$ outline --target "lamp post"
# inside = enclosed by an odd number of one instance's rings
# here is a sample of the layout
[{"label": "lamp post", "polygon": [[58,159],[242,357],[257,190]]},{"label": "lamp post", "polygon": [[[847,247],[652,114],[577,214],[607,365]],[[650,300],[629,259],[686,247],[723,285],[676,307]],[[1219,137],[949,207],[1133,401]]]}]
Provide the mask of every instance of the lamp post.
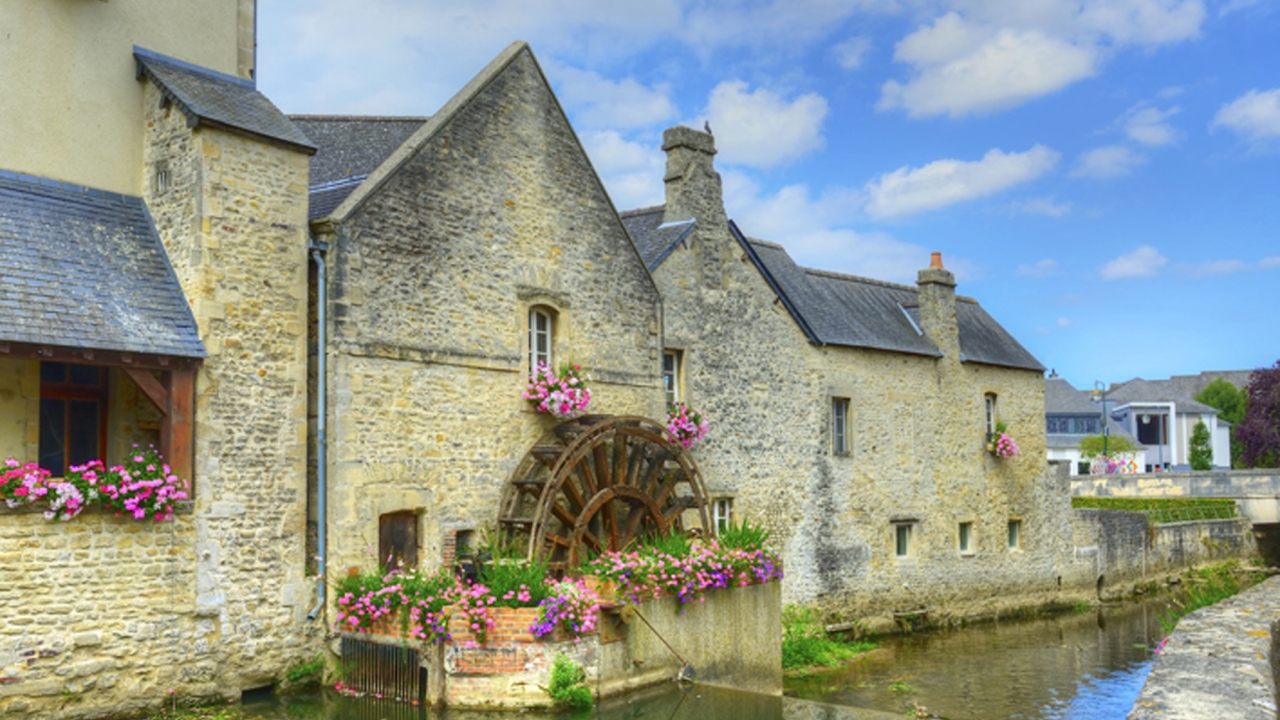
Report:
[{"label": "lamp post", "polygon": [[1095,380],[1093,395],[1096,402],[1101,395],[1101,417],[1103,440],[1103,456],[1109,458],[1108,451],[1109,427],[1107,421],[1107,410],[1106,401],[1107,385],[1100,381]]}]

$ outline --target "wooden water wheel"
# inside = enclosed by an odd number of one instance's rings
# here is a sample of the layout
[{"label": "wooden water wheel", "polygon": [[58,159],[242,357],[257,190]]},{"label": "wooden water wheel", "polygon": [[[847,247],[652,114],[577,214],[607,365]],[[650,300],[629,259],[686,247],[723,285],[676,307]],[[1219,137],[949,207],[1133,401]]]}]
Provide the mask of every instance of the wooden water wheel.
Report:
[{"label": "wooden water wheel", "polygon": [[657,423],[642,417],[612,416],[587,416],[563,423],[544,435],[526,454],[505,488],[499,519],[501,531],[509,541],[528,542],[528,558],[545,562],[558,573],[577,566],[589,551],[622,550],[646,535],[684,529],[686,519],[711,532],[705,489],[690,454]]}]

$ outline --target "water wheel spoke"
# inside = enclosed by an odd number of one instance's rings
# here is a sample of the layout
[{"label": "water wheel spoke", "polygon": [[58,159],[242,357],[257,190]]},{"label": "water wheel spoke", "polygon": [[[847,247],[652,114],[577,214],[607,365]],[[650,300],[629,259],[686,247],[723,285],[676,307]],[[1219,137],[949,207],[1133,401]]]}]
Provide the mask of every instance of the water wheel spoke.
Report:
[{"label": "water wheel spoke", "polygon": [[581,462],[574,465],[575,470],[582,480],[586,496],[593,496],[599,489],[591,463],[585,462]]},{"label": "water wheel spoke", "polygon": [[608,455],[608,447],[602,443],[594,447],[592,451],[596,473],[596,478],[599,482],[599,488],[602,489],[612,485],[612,475]]},{"label": "water wheel spoke", "polygon": [[652,515],[651,509],[647,506],[642,504],[638,504],[631,509],[623,527],[623,533],[628,542],[637,535],[640,523],[645,517]]},{"label": "water wheel spoke", "polygon": [[641,466],[647,467],[647,461],[653,450],[652,447],[646,444],[641,444],[637,447],[633,447],[629,455],[626,471],[627,484],[640,488],[641,486]]},{"label": "water wheel spoke", "polygon": [[608,502],[604,507],[604,525],[608,532],[608,536],[609,550],[617,552],[622,549],[619,543],[619,537],[617,520],[614,502]]},{"label": "water wheel spoke", "polygon": [[586,503],[576,484],[574,476],[569,475],[561,485],[566,501],[573,507],[576,512],[580,512],[584,507]]},{"label": "water wheel spoke", "polygon": [[572,544],[568,538],[556,534],[549,533],[545,536],[548,543],[566,548],[570,548]]},{"label": "water wheel spoke", "polygon": [[649,459],[649,463],[646,467],[641,481],[636,485],[647,495],[652,495],[657,479],[665,466],[668,455],[664,450],[659,450],[654,452]]},{"label": "water wheel spoke", "polygon": [[615,457],[615,485],[626,485],[629,479],[627,472],[627,460],[628,440],[626,435],[622,433],[615,434],[613,445]]},{"label": "water wheel spoke", "polygon": [[564,524],[568,528],[572,528],[577,521],[577,517],[567,509],[558,504],[550,506],[552,514]]},{"label": "water wheel spoke", "polygon": [[654,497],[656,504],[660,507],[665,506],[667,500],[677,487],[681,479],[680,474],[672,470],[668,470],[664,475],[658,486],[659,492]]}]

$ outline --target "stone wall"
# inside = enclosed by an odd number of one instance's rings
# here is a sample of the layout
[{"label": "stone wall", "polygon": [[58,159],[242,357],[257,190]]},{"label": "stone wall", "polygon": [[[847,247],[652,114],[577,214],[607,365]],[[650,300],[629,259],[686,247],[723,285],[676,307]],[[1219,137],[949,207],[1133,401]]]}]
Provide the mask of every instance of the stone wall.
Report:
[{"label": "stone wall", "polygon": [[1277,699],[1275,639],[1280,621],[1280,579],[1273,578],[1233,597],[1184,616],[1157,657],[1138,698],[1128,716],[1129,720],[1188,720],[1204,718],[1274,718]]},{"label": "stone wall", "polygon": [[402,163],[386,177],[372,179],[368,196],[334,227],[317,228],[330,242],[330,447],[331,569],[374,564],[368,548],[377,546],[379,515],[408,509],[419,514],[420,565],[436,566],[452,532],[495,527],[501,490],[522,456],[556,420],[533,412],[520,395],[528,380],[528,311],[537,305],[555,312],[554,363],[577,362],[594,379],[592,413],[665,417],[660,380],[660,297],[530,53],[525,49],[490,68],[393,158]]},{"label": "stone wall", "polygon": [[1073,588],[1095,588],[1098,596],[1109,596],[1124,592],[1134,584],[1163,575],[1175,574],[1192,567],[1231,558],[1250,558],[1258,552],[1248,519],[1208,520],[1148,525],[1145,513],[1094,509],[1074,509],[1071,514],[1074,550],[1071,567],[1066,576],[1066,584]]},{"label": "stone wall", "polygon": [[307,193],[308,155],[232,132],[206,128],[189,130],[181,112],[162,106],[157,90],[148,83],[145,104],[148,109],[144,165],[150,173],[161,162],[169,166],[174,185],[160,196],[149,181],[144,195],[191,307],[209,357],[198,372],[196,384],[194,521],[198,545],[193,613],[214,619],[220,639],[207,656],[209,686],[225,693],[267,684],[287,666],[315,655],[321,627],[304,619],[314,599],[312,583],[305,578],[306,446]]},{"label": "stone wall", "polygon": [[[196,320],[209,357],[196,376],[194,510],[168,523],[146,523],[91,511],[66,523],[49,523],[36,513],[0,515],[0,589],[8,614],[0,624],[0,713],[38,717],[88,717],[136,711],[164,703],[170,689],[184,697],[238,697],[242,690],[268,685],[291,665],[316,656],[324,627],[304,619],[315,598],[313,583],[305,579],[306,397],[306,220],[307,156],[228,131],[188,128],[181,112],[162,106],[155,87],[145,84],[145,198]],[[0,441],[29,458],[38,411],[38,364],[4,361],[0,366],[0,400],[27,425],[1,420]],[[113,410],[132,402],[134,413],[118,412],[113,447],[147,433],[145,401],[112,373]],[[149,174],[162,163],[170,168],[172,186],[158,195]]]},{"label": "stone wall", "polygon": [[[882,629],[893,626],[893,614],[926,611],[933,618],[989,613],[1055,598],[1070,538],[1065,477],[1051,474],[1044,463],[1043,381],[1040,373],[959,361],[953,281],[945,270],[921,272],[921,322],[945,350],[943,359],[863,348],[813,345],[730,232],[724,212],[711,137],[684,127],[667,132],[666,223],[697,218],[694,232],[653,272],[664,298],[664,347],[683,351],[685,399],[703,412],[713,427],[707,440],[693,451],[711,496],[733,498],[735,515],[771,527],[786,562],[785,602],[818,605],[828,617],[858,618]],[[998,393],[1000,414],[1020,444],[1022,456],[1002,462],[985,452],[984,393]],[[848,398],[850,453],[838,457],[831,450],[831,401]],[[912,524],[912,549],[908,558],[895,557],[895,523]],[[957,534],[961,522],[972,524],[972,551],[960,553]],[[1008,523],[1021,522],[1020,544],[1009,548]]]},{"label": "stone wall", "polygon": [[1266,469],[1247,470],[1217,470],[1194,472],[1186,471],[1139,474],[1118,474],[1083,477],[1070,483],[1072,495],[1096,497],[1211,498],[1237,498],[1241,512],[1260,525],[1280,522],[1280,473]]}]

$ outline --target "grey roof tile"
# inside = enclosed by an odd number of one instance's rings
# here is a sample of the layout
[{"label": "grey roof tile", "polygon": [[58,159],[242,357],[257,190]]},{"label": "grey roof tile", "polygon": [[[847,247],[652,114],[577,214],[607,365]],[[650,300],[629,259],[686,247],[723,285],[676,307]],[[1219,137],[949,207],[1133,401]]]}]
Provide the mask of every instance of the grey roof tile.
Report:
[{"label": "grey roof tile", "polygon": [[312,186],[309,192],[309,200],[308,215],[310,221],[326,217],[332,213],[365,179],[367,175],[360,175],[319,186]]},{"label": "grey roof tile", "polygon": [[67,347],[197,357],[206,357],[197,326],[142,199],[60,183],[46,179],[0,171],[0,278],[0,308],[0,340]]},{"label": "grey roof tile", "polygon": [[621,213],[621,218],[646,266],[652,273],[696,227],[696,219],[691,219],[681,222],[663,223],[664,207],[658,206]]},{"label": "grey roof tile", "polygon": [[269,139],[312,153],[316,147],[274,104],[255,88],[251,81],[221,73],[135,46],[134,51],[139,77],[147,77],[186,115],[191,126],[207,123],[237,130]]},{"label": "grey roof tile", "polygon": [[366,177],[375,169],[430,118],[423,117],[314,115],[290,115],[290,119],[313,141],[318,149],[310,161],[310,183],[313,188],[357,177]]},{"label": "grey roof tile", "polygon": [[1150,381],[1139,378],[1134,378],[1108,391],[1108,399],[1122,405],[1137,403],[1175,402],[1179,413],[1217,413],[1216,409],[1177,392],[1168,385],[1166,381]]},{"label": "grey roof tile", "polygon": [[1101,413],[1100,406],[1087,398],[1085,394],[1075,388],[1066,380],[1060,377],[1046,377],[1045,382],[1045,405],[1046,413],[1079,415],[1086,414],[1097,414]]}]

